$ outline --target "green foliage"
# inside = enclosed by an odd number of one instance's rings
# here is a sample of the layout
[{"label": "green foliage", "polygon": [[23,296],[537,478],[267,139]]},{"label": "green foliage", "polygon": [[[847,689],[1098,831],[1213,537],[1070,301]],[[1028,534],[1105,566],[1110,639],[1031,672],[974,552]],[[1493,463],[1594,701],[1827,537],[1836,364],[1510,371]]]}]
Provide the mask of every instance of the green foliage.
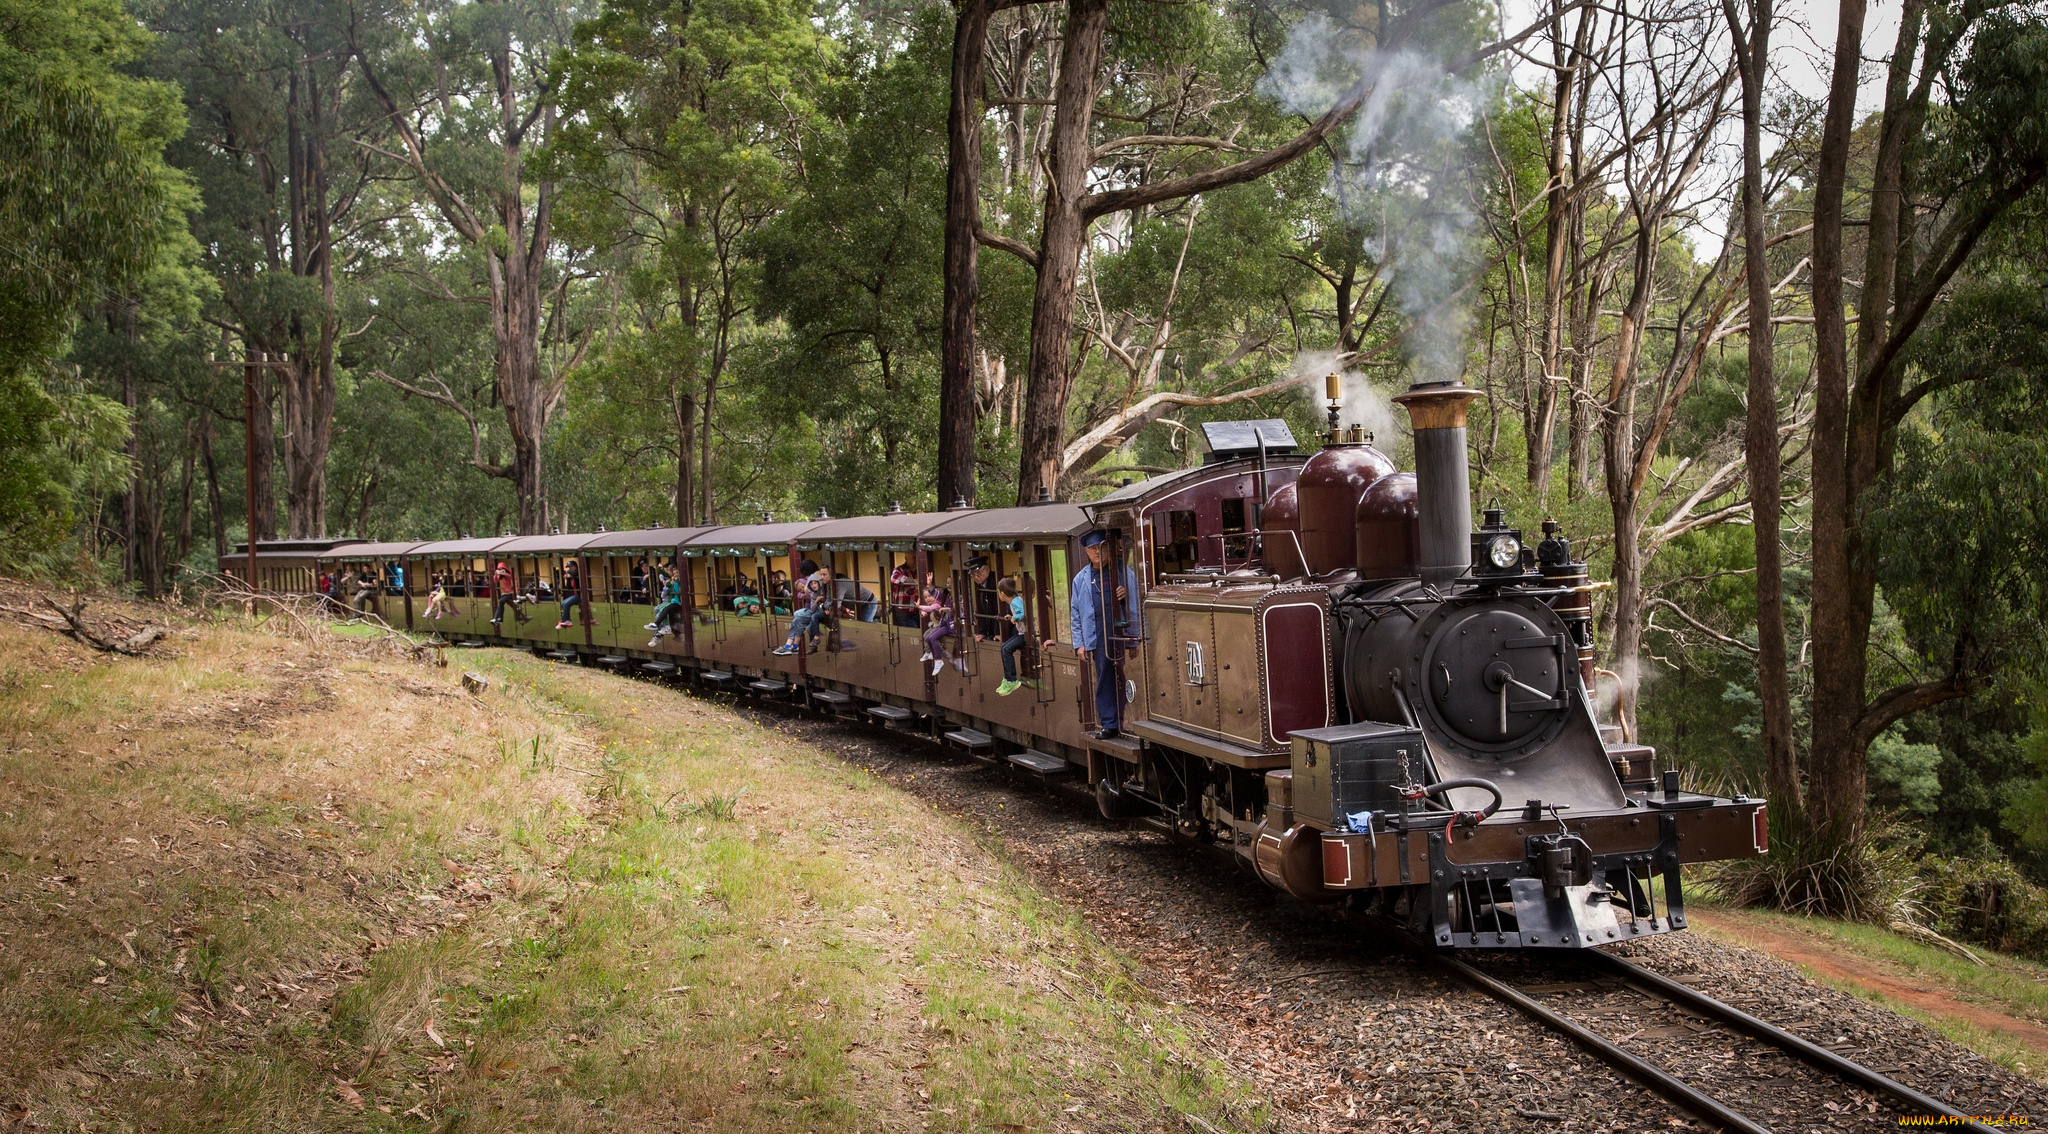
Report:
[{"label": "green foliage", "polygon": [[46,547],[61,538],[68,519],[69,498],[46,467],[52,423],[59,416],[56,402],[33,376],[20,370],[0,371],[0,545],[12,550]]},{"label": "green foliage", "polygon": [[[2015,786],[2002,813],[2005,828],[2016,836],[2025,848],[2037,855],[2048,852],[2048,774]],[[2037,771],[2048,772],[2040,755],[2044,747],[2038,734],[2029,737],[2027,746]]]},{"label": "green foliage", "polygon": [[[183,126],[172,89],[122,74],[148,43],[142,31],[113,0],[0,0],[0,476],[0,541],[16,564],[53,546],[67,530],[73,502],[72,456],[84,454],[92,465],[104,451],[104,439],[92,425],[110,420],[91,404],[52,394],[43,371],[61,348],[78,306],[142,277],[160,254],[178,187],[159,157],[165,140]],[[83,417],[87,434],[67,432]]]},{"label": "green foliage", "polygon": [[1937,810],[1942,784],[1938,773],[1943,757],[1937,745],[1911,743],[1906,740],[1903,727],[1896,725],[1874,739],[1869,750],[1869,775],[1872,782],[1874,798],[1882,802],[1900,804],[1915,815],[1928,815]]},{"label": "green foliage", "polygon": [[1985,844],[1966,856],[1927,855],[1918,865],[1919,888],[1914,897],[1915,904],[1927,912],[1930,926],[1952,938],[2039,960],[2048,959],[2048,891],[2032,881],[1993,848]]},{"label": "green foliage", "polygon": [[940,9],[926,9],[901,55],[857,64],[856,81],[833,85],[822,110],[846,129],[806,154],[801,194],[757,235],[752,245],[762,264],[761,316],[787,327],[788,340],[762,345],[746,362],[763,400],[784,423],[808,422],[816,437],[816,456],[788,472],[795,482],[774,487],[809,497],[791,502],[807,512],[823,506],[835,515],[881,511],[897,500],[913,511],[933,508],[940,303],[947,65],[951,31]]}]

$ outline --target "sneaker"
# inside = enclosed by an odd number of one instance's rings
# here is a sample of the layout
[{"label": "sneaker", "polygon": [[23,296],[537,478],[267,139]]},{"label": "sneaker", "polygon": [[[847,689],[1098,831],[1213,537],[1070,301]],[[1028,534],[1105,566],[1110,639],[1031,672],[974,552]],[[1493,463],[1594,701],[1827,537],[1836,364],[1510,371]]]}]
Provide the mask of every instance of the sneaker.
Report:
[{"label": "sneaker", "polygon": [[658,623],[651,622],[645,625],[644,629],[651,631],[657,630],[660,627]]},{"label": "sneaker", "polygon": [[965,664],[964,658],[956,658],[952,661],[956,669],[963,674],[967,673],[967,668]]},{"label": "sneaker", "polygon": [[786,644],[771,651],[774,656],[789,656],[795,654],[795,649]]},{"label": "sneaker", "polygon": [[651,638],[647,645],[650,649],[659,647],[660,641],[659,636],[654,638]]},{"label": "sneaker", "polygon": [[928,650],[921,654],[920,661],[929,661],[933,660],[931,654]]},{"label": "sneaker", "polygon": [[998,685],[996,692],[1001,696],[1008,696],[1020,688],[1020,683],[1013,680],[1005,680]]},{"label": "sneaker", "polygon": [[945,661],[943,659],[933,661],[931,673],[934,677],[941,673],[945,665]]},{"label": "sneaker", "polygon": [[560,630],[569,628],[572,624],[568,621],[564,620],[557,623],[555,629]]}]

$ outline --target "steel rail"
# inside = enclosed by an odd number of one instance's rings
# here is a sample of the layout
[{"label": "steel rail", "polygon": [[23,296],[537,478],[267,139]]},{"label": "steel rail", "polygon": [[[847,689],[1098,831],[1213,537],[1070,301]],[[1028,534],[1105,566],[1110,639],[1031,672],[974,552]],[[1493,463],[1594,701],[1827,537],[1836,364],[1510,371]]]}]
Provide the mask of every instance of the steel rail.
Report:
[{"label": "steel rail", "polygon": [[1566,1036],[1570,1040],[1638,1082],[1695,1115],[1739,1134],[1772,1134],[1771,1131],[1715,1099],[1532,998],[1467,963],[1440,953],[1431,953],[1431,959],[1456,977]]},{"label": "steel rail", "polygon": [[1784,1030],[1677,981],[1600,950],[1590,950],[1587,959],[1632,981],[1646,986],[1660,996],[1735,1027],[1828,1072],[1858,1084],[1922,1114],[1943,1116],[1963,1120],[1962,1128],[1990,1134],[1990,1128],[1942,1102],[1790,1032]]}]

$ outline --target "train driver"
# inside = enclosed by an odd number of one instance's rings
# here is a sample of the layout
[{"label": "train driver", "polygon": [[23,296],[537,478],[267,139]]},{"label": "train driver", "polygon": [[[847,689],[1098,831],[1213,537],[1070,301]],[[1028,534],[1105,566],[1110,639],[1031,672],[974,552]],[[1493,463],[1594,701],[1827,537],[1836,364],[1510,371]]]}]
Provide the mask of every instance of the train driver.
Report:
[{"label": "train driver", "polygon": [[[1100,740],[1119,737],[1124,696],[1108,648],[1110,637],[1133,638],[1143,634],[1135,614],[1139,591],[1135,572],[1126,564],[1105,569],[1107,531],[1093,530],[1080,537],[1088,562],[1072,579],[1070,625],[1073,644],[1083,665],[1093,662],[1095,677],[1095,697],[1100,731],[1094,735]],[[1049,639],[1044,644],[1049,649],[1054,643]]]}]

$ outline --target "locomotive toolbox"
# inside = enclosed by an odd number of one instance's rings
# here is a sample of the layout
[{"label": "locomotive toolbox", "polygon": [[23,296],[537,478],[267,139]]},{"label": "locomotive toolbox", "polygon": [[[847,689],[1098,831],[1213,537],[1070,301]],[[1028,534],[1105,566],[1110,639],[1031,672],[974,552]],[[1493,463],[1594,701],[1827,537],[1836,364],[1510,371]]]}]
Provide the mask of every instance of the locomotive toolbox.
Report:
[{"label": "locomotive toolbox", "polygon": [[1293,732],[1291,756],[1293,804],[1295,817],[1325,830],[1348,830],[1352,816],[1398,808],[1402,801],[1397,785],[1425,773],[1427,756],[1421,729],[1366,721],[1360,724]]}]

